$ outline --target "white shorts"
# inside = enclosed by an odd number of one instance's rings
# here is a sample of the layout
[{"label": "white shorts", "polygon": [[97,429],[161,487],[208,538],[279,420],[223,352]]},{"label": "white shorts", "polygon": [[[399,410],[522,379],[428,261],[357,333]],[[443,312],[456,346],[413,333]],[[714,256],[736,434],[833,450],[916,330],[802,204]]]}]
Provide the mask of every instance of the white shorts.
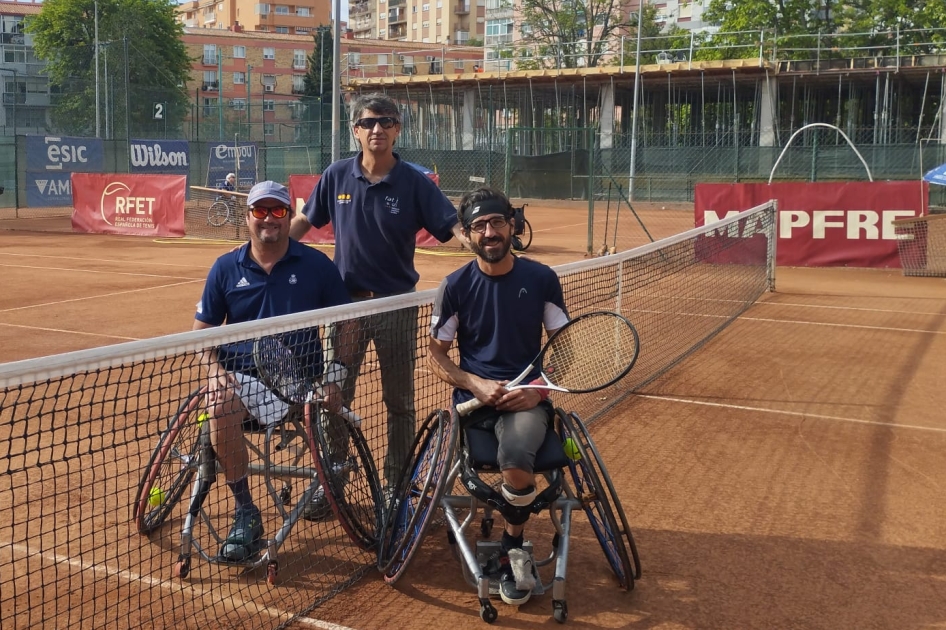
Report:
[{"label": "white shorts", "polygon": [[274,392],[258,379],[243,373],[235,372],[234,375],[240,385],[236,393],[251,416],[257,420],[261,426],[268,426],[283,421],[289,410],[289,405],[277,397]]}]

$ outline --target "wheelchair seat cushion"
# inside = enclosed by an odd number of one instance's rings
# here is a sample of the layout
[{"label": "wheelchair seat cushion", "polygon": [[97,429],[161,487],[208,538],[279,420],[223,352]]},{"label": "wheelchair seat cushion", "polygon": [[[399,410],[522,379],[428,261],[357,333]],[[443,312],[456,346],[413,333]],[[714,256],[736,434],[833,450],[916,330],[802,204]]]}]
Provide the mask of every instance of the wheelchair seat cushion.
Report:
[{"label": "wheelchair seat cushion", "polygon": [[[499,444],[495,434],[492,429],[487,429],[475,426],[465,428],[465,439],[468,449],[471,466],[477,470],[499,470],[498,455]],[[534,472],[539,473],[566,467],[569,462],[562,446],[562,442],[552,423],[550,423],[543,442],[538,450],[534,464]]]}]

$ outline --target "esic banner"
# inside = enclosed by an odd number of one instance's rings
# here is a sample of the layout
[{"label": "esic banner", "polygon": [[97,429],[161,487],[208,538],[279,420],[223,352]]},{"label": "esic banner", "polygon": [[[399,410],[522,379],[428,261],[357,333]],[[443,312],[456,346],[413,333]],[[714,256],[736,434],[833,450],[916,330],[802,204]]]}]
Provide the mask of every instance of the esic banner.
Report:
[{"label": "esic banner", "polygon": [[162,140],[134,139],[129,141],[129,159],[131,173],[156,173],[189,175],[189,143],[185,140]]},{"label": "esic banner", "polygon": [[[928,184],[914,181],[895,182],[844,182],[757,184],[697,184],[695,192],[695,225],[699,227],[774,199],[778,201],[777,244],[777,265],[822,267],[839,266],[888,268],[900,268],[895,230],[891,221],[923,214],[922,200],[928,193]],[[755,226],[740,222],[730,226],[727,237],[745,237],[755,235]]]},{"label": "esic banner", "polygon": [[245,191],[252,187],[256,182],[258,152],[255,143],[233,144],[220,143],[209,147],[210,152],[206,187],[214,188],[222,188],[227,174],[233,171],[237,176],[237,184],[238,190]]},{"label": "esic banner", "polygon": [[[289,180],[290,197],[296,212],[301,213],[304,206],[320,178],[320,175],[290,175]],[[302,238],[302,242],[306,242],[322,244],[335,244],[333,226],[329,224],[320,229],[313,228]],[[422,229],[416,234],[415,245],[424,247],[435,246],[440,242],[428,232]],[[439,176],[433,173],[427,176],[439,184]]]},{"label": "esic banner", "polygon": [[27,159],[26,185],[27,203],[30,207],[69,206],[72,201],[72,192],[69,172],[102,172],[104,168],[104,144],[101,139],[52,136],[27,135],[26,141]]},{"label": "esic banner", "polygon": [[186,177],[182,175],[108,174],[73,173],[72,178],[73,202],[72,227],[77,232],[154,236],[183,237]]}]

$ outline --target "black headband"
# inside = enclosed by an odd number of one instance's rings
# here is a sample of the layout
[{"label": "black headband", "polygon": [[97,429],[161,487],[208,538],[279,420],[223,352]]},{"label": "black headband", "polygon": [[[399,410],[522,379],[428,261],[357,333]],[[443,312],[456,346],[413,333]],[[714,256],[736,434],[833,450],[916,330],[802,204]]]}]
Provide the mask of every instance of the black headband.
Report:
[{"label": "black headband", "polygon": [[506,200],[496,197],[472,203],[467,207],[463,213],[463,225],[467,227],[477,218],[494,214],[500,214],[508,218],[512,215],[512,210],[510,204]]}]

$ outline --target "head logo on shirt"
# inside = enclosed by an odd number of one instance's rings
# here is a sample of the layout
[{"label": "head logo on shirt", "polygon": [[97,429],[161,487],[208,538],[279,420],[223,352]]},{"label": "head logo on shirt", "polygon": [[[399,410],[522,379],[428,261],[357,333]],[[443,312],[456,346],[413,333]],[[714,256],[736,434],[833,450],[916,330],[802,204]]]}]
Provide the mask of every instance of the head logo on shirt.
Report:
[{"label": "head logo on shirt", "polygon": [[346,204],[351,204],[352,195],[348,193],[339,193],[336,198],[337,204],[341,205]]},{"label": "head logo on shirt", "polygon": [[523,287],[523,288],[520,289],[518,297],[521,298],[523,295],[528,293],[527,289]]},{"label": "head logo on shirt", "polygon": [[295,274],[291,274],[288,280],[289,284],[294,285],[298,282],[297,278]]}]

